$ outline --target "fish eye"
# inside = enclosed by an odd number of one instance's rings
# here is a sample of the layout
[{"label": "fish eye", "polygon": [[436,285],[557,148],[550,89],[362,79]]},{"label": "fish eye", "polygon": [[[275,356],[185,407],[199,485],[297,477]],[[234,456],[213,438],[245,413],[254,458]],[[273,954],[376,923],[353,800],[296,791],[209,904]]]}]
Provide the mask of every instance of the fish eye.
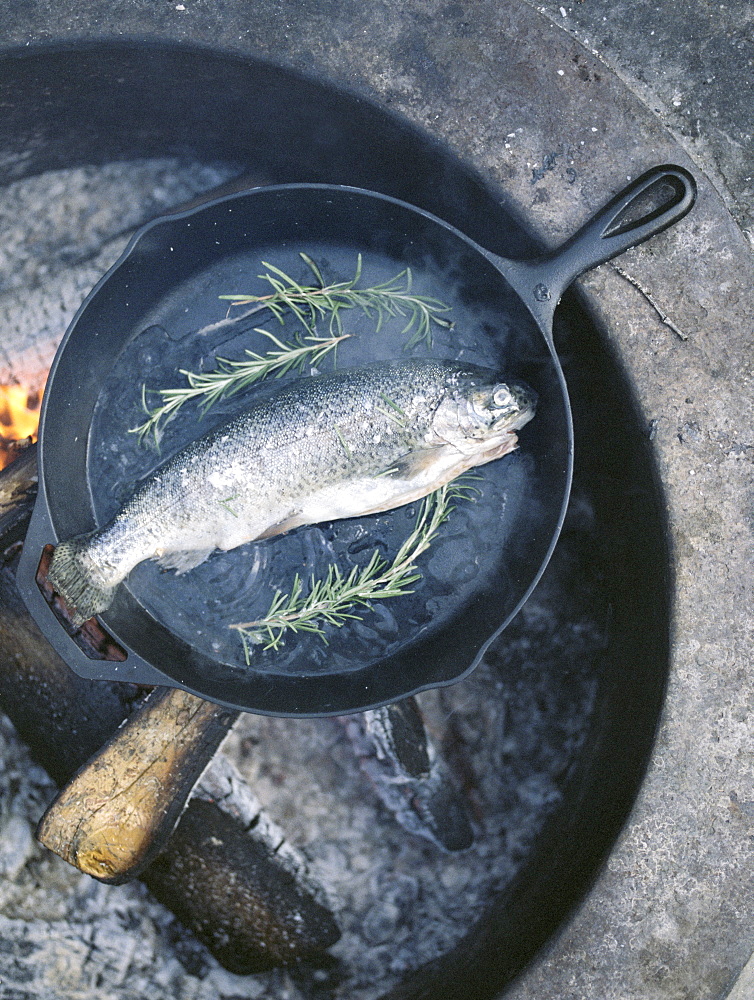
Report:
[{"label": "fish eye", "polygon": [[515,404],[515,400],[507,385],[503,384],[499,384],[493,391],[492,399],[495,406],[503,408],[509,408]]}]

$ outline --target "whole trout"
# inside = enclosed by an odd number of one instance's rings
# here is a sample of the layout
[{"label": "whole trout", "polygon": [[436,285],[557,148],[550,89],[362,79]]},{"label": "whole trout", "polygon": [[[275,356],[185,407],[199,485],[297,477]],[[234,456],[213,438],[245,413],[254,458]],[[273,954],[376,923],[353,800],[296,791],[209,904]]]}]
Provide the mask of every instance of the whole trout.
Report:
[{"label": "whole trout", "polygon": [[518,446],[515,432],[533,417],[535,395],[523,385],[507,385],[491,370],[451,361],[417,359],[382,363],[299,379],[256,401],[233,419],[183,448],[150,475],[107,526],[58,544],[51,563],[48,580],[70,607],[75,625],[108,608],[116,588],[136,564],[151,558],[182,573],[199,564],[215,549],[229,550],[251,540],[265,538],[304,525],[384,511],[417,500],[471,468],[504,456]]}]

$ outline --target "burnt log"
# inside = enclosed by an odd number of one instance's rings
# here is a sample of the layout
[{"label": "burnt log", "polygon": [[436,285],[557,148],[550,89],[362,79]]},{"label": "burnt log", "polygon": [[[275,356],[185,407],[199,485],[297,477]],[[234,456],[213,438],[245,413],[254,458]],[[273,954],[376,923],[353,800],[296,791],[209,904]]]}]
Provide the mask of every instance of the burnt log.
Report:
[{"label": "burnt log", "polygon": [[[105,882],[117,884],[131,880],[147,867],[166,843],[194,787],[239,714],[184,691],[155,687],[144,702],[60,792],[40,822],[36,836],[42,844],[85,873]],[[456,792],[445,765],[428,736],[415,698],[410,699],[345,720],[361,765],[381,799],[409,832],[425,837],[446,851],[466,850],[473,843],[473,833],[461,796]]]},{"label": "burnt log", "polygon": [[[211,802],[192,800],[187,807],[163,851],[141,876],[156,898],[167,907],[203,942],[223,965],[234,973],[249,973],[319,955],[340,937],[332,914],[262,839],[252,837],[243,824]],[[5,552],[0,572],[0,705],[30,749],[32,755],[58,785],[65,784],[92,757],[134,711],[146,692],[132,685],[86,680],[76,676],[51,648],[24,607],[15,585],[14,565],[31,512],[36,486],[36,454],[33,446],[0,475],[0,551]]]},{"label": "burnt log", "polygon": [[429,840],[443,850],[452,852],[465,850],[472,846],[474,835],[462,794],[455,788],[448,768],[431,739],[415,698],[410,698],[343,720],[362,770],[371,782],[375,792],[404,828],[411,833]]}]

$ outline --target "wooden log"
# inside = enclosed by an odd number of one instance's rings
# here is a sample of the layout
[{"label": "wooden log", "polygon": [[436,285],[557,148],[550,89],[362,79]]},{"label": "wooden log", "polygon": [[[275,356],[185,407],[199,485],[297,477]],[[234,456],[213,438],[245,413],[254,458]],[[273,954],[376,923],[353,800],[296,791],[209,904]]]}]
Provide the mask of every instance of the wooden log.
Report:
[{"label": "wooden log", "polygon": [[119,884],[134,878],[148,866],[169,839],[191,791],[239,714],[203,700],[187,692],[169,688],[155,688],[127,721],[61,791],[45,813],[37,829],[37,838],[42,844],[85,873],[108,883]]},{"label": "wooden log", "polygon": [[27,529],[38,485],[37,466],[37,446],[31,444],[25,448],[20,448],[11,470],[0,476],[0,543],[3,549],[23,539]]},{"label": "wooden log", "polygon": [[402,826],[411,833],[428,839],[445,851],[464,851],[473,844],[474,834],[462,795],[456,790],[448,769],[426,729],[419,706],[413,696],[399,702],[344,719],[345,727],[363,771],[370,780],[376,793]]},{"label": "wooden log", "polygon": [[[141,877],[158,900],[172,910],[229,970],[245,974],[319,955],[340,937],[333,916],[289,865],[281,864],[273,849],[213,803],[190,801],[166,847]],[[5,561],[0,570],[0,704],[40,765],[60,784],[65,783],[115,733],[146,692],[131,685],[85,680],[73,673],[51,648],[28,613],[15,588],[13,556],[30,518],[36,480],[35,448],[25,453],[24,460],[0,472],[0,551],[5,551]],[[222,844],[223,860],[207,851]]]}]

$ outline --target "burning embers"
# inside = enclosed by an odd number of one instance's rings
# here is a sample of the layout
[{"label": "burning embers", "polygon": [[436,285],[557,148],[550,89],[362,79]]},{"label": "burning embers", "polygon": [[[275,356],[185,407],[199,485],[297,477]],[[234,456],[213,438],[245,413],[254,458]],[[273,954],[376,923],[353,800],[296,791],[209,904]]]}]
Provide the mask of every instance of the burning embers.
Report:
[{"label": "burning embers", "polygon": [[19,384],[0,386],[0,469],[6,467],[16,456],[19,450],[36,440],[42,399],[42,391],[29,388]]}]

